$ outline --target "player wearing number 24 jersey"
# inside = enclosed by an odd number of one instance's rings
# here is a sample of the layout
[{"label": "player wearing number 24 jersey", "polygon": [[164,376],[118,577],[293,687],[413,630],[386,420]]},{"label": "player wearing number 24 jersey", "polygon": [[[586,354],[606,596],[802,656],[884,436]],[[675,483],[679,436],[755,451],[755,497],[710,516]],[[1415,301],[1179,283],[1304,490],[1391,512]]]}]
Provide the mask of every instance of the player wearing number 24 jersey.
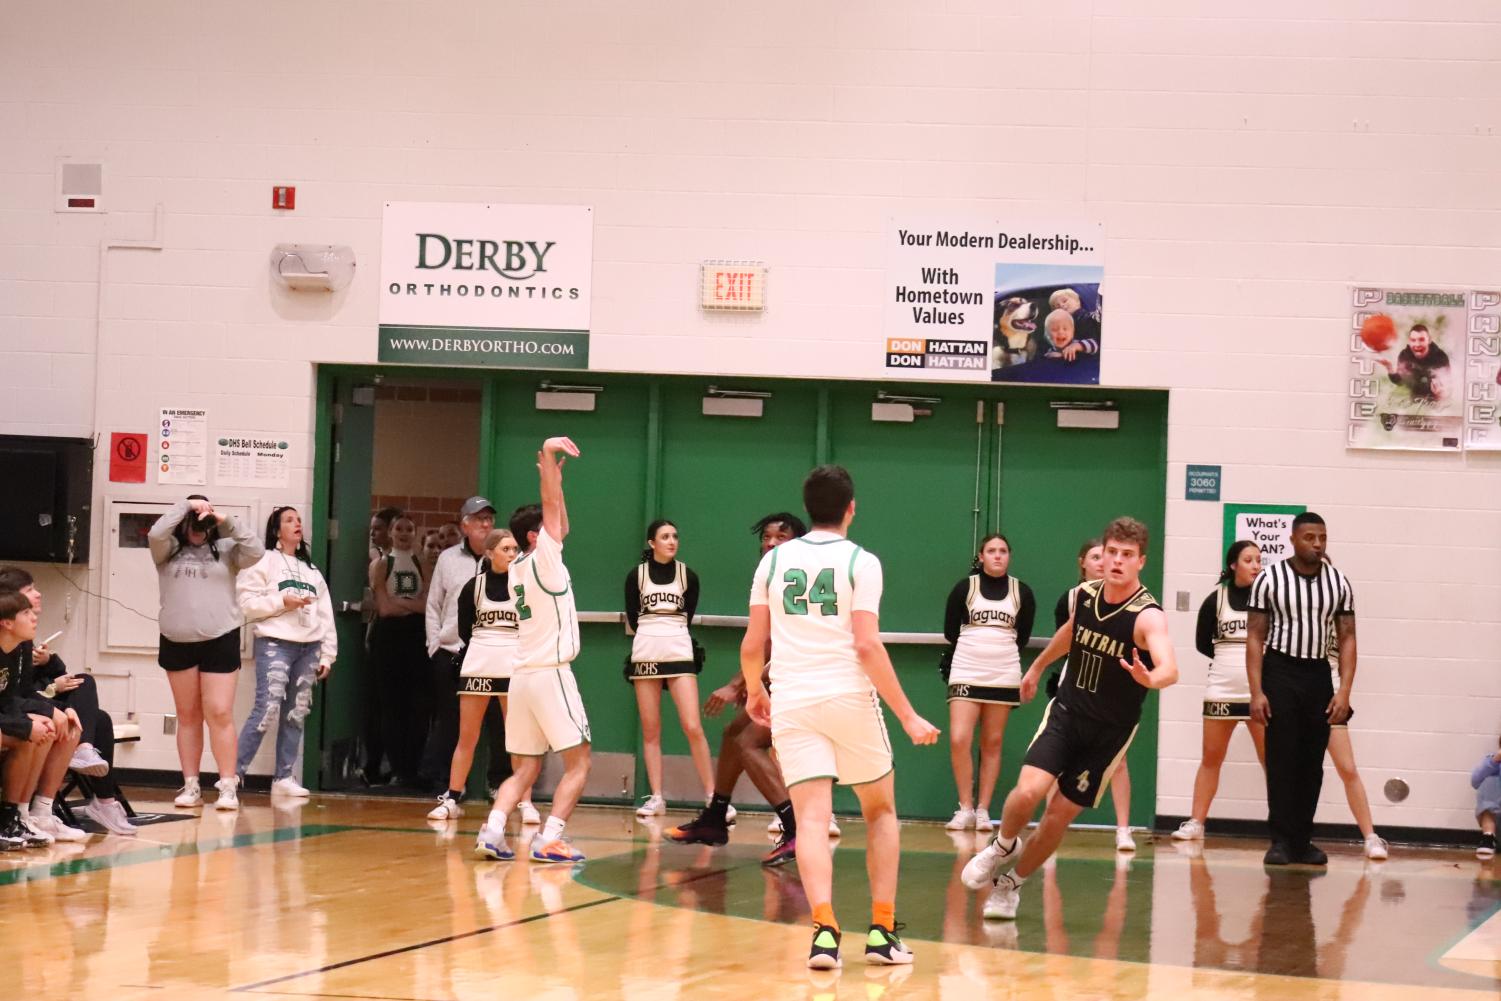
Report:
[{"label": "player wearing number 24 jersey", "polygon": [[[910,965],[913,956],[897,935],[895,904],[900,837],[895,810],[891,748],[880,703],[884,698],[915,744],[934,744],[939,731],[917,715],[903,691],[879,635],[878,612],[883,580],[879,560],[846,537],[855,513],[854,484],[846,469],[823,465],[808,475],[802,493],[814,530],[767,552],[757,570],[750,595],[750,623],[741,647],[741,665],[747,688],[747,711],[754,721],[768,726],[792,801],[798,833],[797,860],[803,887],[813,910],[814,936],[807,965],[818,970],[839,967],[840,930],[832,906],[832,859],[827,841],[834,782],[853,786],[867,824],[872,915],[864,953],[868,964]],[[770,693],[762,685],[764,650],[771,638]]]}]

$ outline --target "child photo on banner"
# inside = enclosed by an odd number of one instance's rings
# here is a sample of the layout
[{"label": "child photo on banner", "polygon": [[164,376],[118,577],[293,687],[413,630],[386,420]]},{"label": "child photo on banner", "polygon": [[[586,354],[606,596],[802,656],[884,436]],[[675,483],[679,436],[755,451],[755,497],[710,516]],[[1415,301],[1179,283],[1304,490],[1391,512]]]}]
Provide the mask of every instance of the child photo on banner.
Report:
[{"label": "child photo on banner", "polygon": [[998,263],[995,267],[992,352],[992,381],[1076,384],[1099,384],[1100,377],[1103,267]]}]

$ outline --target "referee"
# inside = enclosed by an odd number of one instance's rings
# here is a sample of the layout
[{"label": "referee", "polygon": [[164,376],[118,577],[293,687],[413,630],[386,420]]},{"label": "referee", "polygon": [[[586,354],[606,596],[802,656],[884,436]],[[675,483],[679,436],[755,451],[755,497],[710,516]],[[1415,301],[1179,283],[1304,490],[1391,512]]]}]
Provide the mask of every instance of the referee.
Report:
[{"label": "referee", "polygon": [[[1292,529],[1292,556],[1262,570],[1253,582],[1249,598],[1246,660],[1253,719],[1266,725],[1266,781],[1271,845],[1264,857],[1264,865],[1327,864],[1327,855],[1311,842],[1313,820],[1323,779],[1323,764],[1331,725],[1344,722],[1350,712],[1350,695],[1356,664],[1356,638],[1353,593],[1347,578],[1322,559],[1328,542],[1325,521],[1309,511],[1294,518]],[[1340,687],[1334,691],[1326,658],[1331,632],[1337,640],[1340,666]]]}]

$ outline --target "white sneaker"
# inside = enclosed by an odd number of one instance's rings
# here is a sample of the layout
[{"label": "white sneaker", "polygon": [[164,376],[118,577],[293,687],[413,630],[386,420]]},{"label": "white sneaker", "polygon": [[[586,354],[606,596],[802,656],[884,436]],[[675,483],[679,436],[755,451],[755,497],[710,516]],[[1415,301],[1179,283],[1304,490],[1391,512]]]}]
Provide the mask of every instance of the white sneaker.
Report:
[{"label": "white sneaker", "polygon": [[293,778],[289,776],[285,778],[275,780],[271,785],[271,794],[276,795],[299,798],[310,798],[310,791],[301,785]]},{"label": "white sneaker", "polygon": [[78,808],[79,812],[104,828],[108,833],[124,836],[135,836],[138,832],[138,828],[130,822],[118,800],[107,803],[92,799],[87,801]]},{"label": "white sneaker", "polygon": [[539,825],[543,822],[539,812],[533,804],[529,801],[523,801],[517,804],[521,817],[521,823],[524,825]]},{"label": "white sneaker", "polygon": [[240,806],[237,793],[238,781],[236,777],[231,776],[219,779],[215,784],[218,791],[218,796],[214,804],[214,809],[222,811],[231,811],[238,810]]},{"label": "white sneaker", "polygon": [[1015,920],[1019,902],[1019,887],[1009,873],[1000,876],[996,881],[982,908],[982,916],[988,920]]},{"label": "white sneaker", "polygon": [[828,828],[828,835],[835,838],[841,837],[841,831],[836,818],[831,817]]},{"label": "white sneaker", "polygon": [[782,833],[783,829],[779,815],[774,813],[767,827],[768,833],[777,834]]},{"label": "white sneaker", "polygon": [[1170,835],[1175,841],[1202,841],[1205,836],[1205,828],[1203,823],[1190,819],[1182,822],[1179,827]]},{"label": "white sneaker", "polygon": [[961,880],[967,888],[979,890],[993,883],[998,876],[1011,870],[1019,859],[1024,843],[1020,837],[1013,838],[1008,845],[1003,846],[998,835],[966,864],[961,873]]},{"label": "white sneaker", "polygon": [[660,795],[653,794],[646,797],[640,807],[635,811],[637,816],[643,818],[663,815],[666,811],[665,799]]},{"label": "white sneaker", "polygon": [[1124,827],[1116,828],[1115,847],[1117,852],[1136,852],[1137,846],[1129,828]]},{"label": "white sneaker", "polygon": [[203,801],[199,777],[186,778],[183,788],[179,791],[174,800],[174,806],[181,808],[193,808],[203,806]]},{"label": "white sneaker", "polygon": [[946,830],[957,831],[975,829],[976,815],[975,810],[961,807],[954,814],[950,821],[945,824]]},{"label": "white sneaker", "polygon": [[737,812],[732,805],[726,805],[726,824],[736,824]]},{"label": "white sneaker", "polygon": [[50,846],[57,840],[55,835],[32,819],[29,813],[29,805],[21,804],[18,808],[20,819],[24,827],[37,837],[43,840]]},{"label": "white sneaker", "polygon": [[71,757],[69,768],[74,771],[92,777],[101,777],[108,773],[110,765],[91,744],[80,744]]},{"label": "white sneaker", "polygon": [[985,808],[976,808],[974,812],[974,828],[976,832],[993,832],[995,825]]},{"label": "white sneaker", "polygon": [[445,793],[439,797],[437,806],[427,813],[427,819],[441,821],[456,820],[464,814],[461,804]]},{"label": "white sneaker", "polygon": [[52,813],[41,814],[33,812],[28,814],[27,819],[31,828],[53,841],[69,843],[85,842],[89,835],[83,830],[69,826]]},{"label": "white sneaker", "polygon": [[1372,860],[1386,860],[1388,856],[1388,846],[1386,841],[1378,835],[1374,833],[1364,839],[1364,849],[1365,857]]}]

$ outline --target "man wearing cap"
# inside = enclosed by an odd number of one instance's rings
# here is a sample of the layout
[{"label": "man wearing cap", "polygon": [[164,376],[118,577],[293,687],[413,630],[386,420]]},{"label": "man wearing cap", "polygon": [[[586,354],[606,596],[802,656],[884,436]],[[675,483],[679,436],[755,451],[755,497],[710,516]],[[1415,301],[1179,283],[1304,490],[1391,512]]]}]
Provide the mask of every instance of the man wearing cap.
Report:
[{"label": "man wearing cap", "polygon": [[[495,508],[485,497],[473,496],[466,500],[460,510],[461,542],[440,553],[429,585],[426,612],[427,650],[431,658],[434,699],[433,726],[423,756],[421,775],[428,784],[447,788],[448,770],[458,734],[458,706],[457,685],[461,644],[458,628],[458,605],[460,592],[473,581],[483,557],[485,540],[494,527]],[[492,786],[496,785],[509,773],[508,762],[503,752],[492,757],[489,779]],[[500,746],[499,735],[492,730],[490,741],[492,748]],[[503,774],[495,775],[497,757]]]}]

